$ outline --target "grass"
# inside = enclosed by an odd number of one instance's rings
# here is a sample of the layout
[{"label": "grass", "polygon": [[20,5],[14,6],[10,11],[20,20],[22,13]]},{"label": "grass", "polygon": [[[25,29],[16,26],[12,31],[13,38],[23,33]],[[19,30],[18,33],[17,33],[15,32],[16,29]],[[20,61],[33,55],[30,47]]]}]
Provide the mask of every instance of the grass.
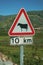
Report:
[{"label": "grass", "polygon": [[[36,31],[36,33],[34,37],[33,38],[34,42],[33,45],[24,46],[24,65],[43,65],[43,60],[40,59],[43,59],[43,30],[38,30],[40,31]],[[20,61],[20,46],[10,46],[10,41],[9,43],[10,37],[8,36],[0,36],[0,52],[1,52],[8,56],[9,57],[11,57],[13,62],[17,63],[19,65]],[[35,56],[36,56],[36,57],[35,58]],[[38,58],[38,59],[37,60],[37,58]]]},{"label": "grass", "polygon": [[9,43],[10,40],[10,37],[8,36],[0,36],[0,45],[9,45],[10,41]]},{"label": "grass", "polygon": [[[35,54],[35,56],[41,57],[40,58],[43,58],[43,47],[38,47],[37,50],[35,51],[35,46],[24,46],[24,63],[25,65],[29,65],[29,63],[31,63],[31,62],[33,63],[40,60],[39,59],[36,59],[33,57],[33,53]],[[19,46],[0,46],[0,52],[4,53],[5,55],[7,55],[7,56],[12,58],[13,62],[17,63],[19,65],[20,62],[20,47]],[[33,64],[33,65],[35,65]],[[41,62],[42,63],[42,62]],[[42,65],[43,65],[43,64]]]}]

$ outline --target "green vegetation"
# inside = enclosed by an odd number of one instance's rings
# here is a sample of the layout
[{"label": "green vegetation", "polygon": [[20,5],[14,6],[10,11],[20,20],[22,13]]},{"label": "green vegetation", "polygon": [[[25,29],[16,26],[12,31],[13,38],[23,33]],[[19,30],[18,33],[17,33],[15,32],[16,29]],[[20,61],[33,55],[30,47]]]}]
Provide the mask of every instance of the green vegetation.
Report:
[{"label": "green vegetation", "polygon": [[[31,65],[29,64],[34,65],[38,65],[36,64],[40,65],[43,65],[43,47],[37,47],[37,48],[36,50],[36,46],[24,46],[24,64],[27,65]],[[9,57],[11,57],[14,63],[17,63],[19,65],[20,61],[20,57],[19,59],[20,53],[19,55],[20,51],[19,53],[20,49],[19,48],[21,47],[17,46],[0,46],[0,52],[1,52],[8,56]]]},{"label": "green vegetation", "polygon": [[[34,40],[33,45],[24,46],[24,65],[43,65],[43,11],[30,11],[32,12],[27,12],[32,23],[34,27],[34,28],[38,28],[40,29],[35,29],[35,36],[33,38],[33,42]],[[0,52],[1,52],[8,56],[9,57],[11,57],[14,63],[17,63],[19,65],[20,61],[19,54],[20,56],[19,52],[20,54],[20,48],[19,50],[20,46],[10,46],[10,37],[8,35],[8,31],[14,20],[16,16],[17,15],[11,15],[9,16],[0,16]]]},{"label": "green vegetation", "polygon": [[[3,16],[0,15],[0,33],[1,37],[3,35],[9,35],[7,33],[13,22],[16,17],[16,15]],[[41,11],[35,11],[27,12],[31,21],[32,25],[33,23],[34,28],[37,27],[43,27],[43,10]]]},{"label": "green vegetation", "polygon": [[[36,33],[34,37],[33,38],[34,42],[32,46],[24,46],[24,64],[27,65],[43,65],[43,30],[36,30]],[[20,46],[10,46],[10,42],[8,41],[10,41],[10,37],[8,36],[0,36],[0,52],[4,53],[6,56],[7,54],[7,56],[12,58],[13,62],[17,63],[19,65],[20,61],[20,57],[19,59],[20,55],[19,52],[20,54],[20,48],[19,50]]]}]

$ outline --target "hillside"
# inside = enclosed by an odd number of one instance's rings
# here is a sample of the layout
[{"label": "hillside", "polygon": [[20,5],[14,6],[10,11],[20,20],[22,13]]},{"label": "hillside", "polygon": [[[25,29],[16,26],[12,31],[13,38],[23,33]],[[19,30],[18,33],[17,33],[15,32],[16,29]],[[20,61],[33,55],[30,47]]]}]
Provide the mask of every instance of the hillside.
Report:
[{"label": "hillside", "polygon": [[[24,46],[24,65],[43,65],[43,11],[32,11],[30,12],[31,11],[27,12],[31,21],[31,22],[33,25],[35,29],[35,35],[33,37],[33,44],[32,45]],[[4,60],[9,59],[13,61],[10,62],[14,61],[12,62],[16,63],[13,65],[17,64],[15,65],[21,65],[19,64],[20,62],[20,53],[19,55],[20,51],[20,46],[11,46],[10,43],[10,37],[8,35],[8,31],[14,20],[16,16],[16,15],[2,16],[0,14],[0,54],[1,52],[0,56],[1,60],[0,58],[1,62],[0,60],[0,65],[1,65],[2,61],[3,63],[2,59],[3,60],[3,56],[5,57]],[[6,64],[8,65],[9,63],[9,61],[6,62],[6,61],[5,62],[4,65],[5,65],[5,63],[8,63]],[[11,65],[13,63],[10,63],[10,64]],[[5,55],[3,55],[3,54],[4,54]],[[7,55],[7,58],[6,57]],[[2,58],[1,58],[1,57],[2,57]],[[6,58],[6,59],[5,59],[5,58]]]},{"label": "hillside", "polygon": [[[0,35],[5,35],[3,34],[7,35],[7,33],[13,22],[16,16],[17,15],[13,15],[3,16],[0,15]],[[29,11],[27,12],[32,23],[34,27],[34,28],[41,27],[43,28],[43,10],[41,11]]]}]

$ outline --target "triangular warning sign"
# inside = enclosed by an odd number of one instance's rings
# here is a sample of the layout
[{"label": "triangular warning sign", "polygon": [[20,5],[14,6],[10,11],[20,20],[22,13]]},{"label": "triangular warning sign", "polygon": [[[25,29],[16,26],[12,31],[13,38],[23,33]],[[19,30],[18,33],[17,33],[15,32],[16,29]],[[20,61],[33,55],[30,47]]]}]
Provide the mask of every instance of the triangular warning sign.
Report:
[{"label": "triangular warning sign", "polygon": [[35,33],[34,29],[32,25],[28,16],[25,10],[23,9],[21,9],[18,14],[11,27],[9,31],[8,32],[9,36],[23,36],[34,35]]}]

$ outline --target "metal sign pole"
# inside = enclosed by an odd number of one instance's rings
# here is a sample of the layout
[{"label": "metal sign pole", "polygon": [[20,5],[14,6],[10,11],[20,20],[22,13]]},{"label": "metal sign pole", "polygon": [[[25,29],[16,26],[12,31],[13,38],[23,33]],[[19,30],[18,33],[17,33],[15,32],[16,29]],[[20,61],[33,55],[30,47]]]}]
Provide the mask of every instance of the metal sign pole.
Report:
[{"label": "metal sign pole", "polygon": [[23,61],[24,51],[22,44],[20,47],[20,65],[23,65]]}]

